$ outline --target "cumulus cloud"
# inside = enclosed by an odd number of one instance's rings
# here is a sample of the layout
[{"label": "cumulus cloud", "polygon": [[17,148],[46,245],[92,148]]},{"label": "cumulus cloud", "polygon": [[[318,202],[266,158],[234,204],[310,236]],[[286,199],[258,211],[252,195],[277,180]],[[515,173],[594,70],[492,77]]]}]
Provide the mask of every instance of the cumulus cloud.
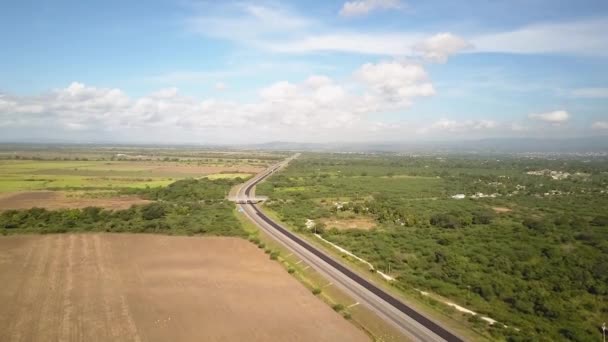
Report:
[{"label": "cumulus cloud", "polygon": [[445,63],[450,55],[452,55],[466,49],[472,48],[472,45],[462,38],[451,33],[439,33],[421,42],[414,45],[414,50],[422,55],[426,59],[434,62]]},{"label": "cumulus cloud", "polygon": [[597,121],[592,124],[592,129],[597,130],[608,130],[608,121]]},{"label": "cumulus cloud", "polygon": [[405,5],[399,0],[356,0],[352,1],[348,1],[344,3],[340,11],[340,16],[350,17],[361,16],[366,15],[371,12],[376,10],[397,9],[403,8]]},{"label": "cumulus cloud", "polygon": [[553,124],[560,124],[565,122],[569,120],[570,115],[567,111],[563,110],[559,110],[550,112],[542,113],[534,113],[529,115],[529,118],[540,121]]},{"label": "cumulus cloud", "polygon": [[438,131],[451,132],[453,133],[474,131],[495,129],[499,126],[497,122],[490,120],[471,120],[459,121],[443,118],[431,124],[429,127],[423,128],[423,132],[434,131]]},{"label": "cumulus cloud", "polygon": [[178,88],[165,88],[141,97],[131,98],[118,88],[98,88],[75,82],[62,89],[56,89],[42,95],[23,97],[0,95],[0,127],[15,127],[52,126],[60,130],[71,131],[115,131],[141,129],[185,130],[202,132],[211,129],[222,129],[226,131],[267,129],[284,134],[291,132],[312,134],[317,130],[345,129],[349,128],[368,129],[368,116],[386,109],[406,109],[416,97],[434,95],[434,89],[422,65],[392,62],[368,63],[357,69],[353,76],[359,83],[339,83],[324,75],[313,75],[299,82],[279,81],[259,89],[257,99],[245,103],[211,99],[199,99],[181,94]]},{"label": "cumulus cloud", "polygon": [[424,68],[418,64],[393,62],[381,62],[376,64],[370,63],[365,64],[358,69],[355,74],[356,78],[366,85],[371,90],[369,94],[370,98],[378,98],[384,103],[390,103],[398,106],[405,107],[409,106],[413,98],[420,97],[431,96],[435,94],[435,90],[432,84],[428,79],[428,76]]}]

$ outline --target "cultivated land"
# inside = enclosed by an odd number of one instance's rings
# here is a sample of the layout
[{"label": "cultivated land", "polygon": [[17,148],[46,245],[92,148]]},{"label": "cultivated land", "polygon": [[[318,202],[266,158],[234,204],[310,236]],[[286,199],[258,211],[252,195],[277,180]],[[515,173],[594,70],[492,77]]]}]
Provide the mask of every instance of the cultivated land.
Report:
[{"label": "cultivated land", "polygon": [[241,165],[225,164],[227,165],[207,164],[202,162],[142,161],[48,161],[0,160],[0,192],[48,189],[69,189],[88,188],[99,189],[155,187],[168,185],[176,180],[191,177],[232,178],[240,177],[246,178],[264,169],[264,167],[245,164]]},{"label": "cultivated land", "polygon": [[23,192],[4,193],[0,193],[0,210],[4,210],[27,209],[35,207],[53,210],[60,209],[76,208],[97,207],[114,210],[127,209],[133,205],[140,205],[152,202],[135,196],[113,196],[106,198],[86,198],[83,194],[62,192],[58,191],[21,191]]},{"label": "cultivated land", "polygon": [[368,337],[312,295],[277,263],[273,262],[258,248],[243,239],[210,237],[206,238],[119,234],[69,234],[71,235],[14,236],[0,238],[0,303],[0,341],[49,340],[88,341],[130,340],[138,341],[368,341]]},{"label": "cultivated land", "polygon": [[164,187],[180,179],[195,178],[206,178],[211,180],[226,179],[245,179],[263,170],[283,155],[258,152],[213,151],[187,148],[134,147],[68,146],[0,145],[0,210],[17,209],[26,209],[36,206],[50,209],[81,208],[92,206],[108,209],[125,209],[134,204],[143,204],[147,202],[136,196],[125,196],[125,190]]}]

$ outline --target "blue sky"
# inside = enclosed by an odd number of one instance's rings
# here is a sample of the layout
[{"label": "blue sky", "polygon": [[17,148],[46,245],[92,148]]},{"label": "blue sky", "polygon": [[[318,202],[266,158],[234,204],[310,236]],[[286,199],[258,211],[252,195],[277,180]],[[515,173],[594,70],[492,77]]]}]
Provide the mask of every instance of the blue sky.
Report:
[{"label": "blue sky", "polygon": [[507,1],[370,0],[330,1],[181,1],[134,2],[114,1],[25,1],[0,4],[0,140],[50,140],[186,143],[236,143],[284,140],[320,142],[333,141],[384,141],[466,139],[493,137],[564,137],[608,135],[608,1],[515,0]]}]

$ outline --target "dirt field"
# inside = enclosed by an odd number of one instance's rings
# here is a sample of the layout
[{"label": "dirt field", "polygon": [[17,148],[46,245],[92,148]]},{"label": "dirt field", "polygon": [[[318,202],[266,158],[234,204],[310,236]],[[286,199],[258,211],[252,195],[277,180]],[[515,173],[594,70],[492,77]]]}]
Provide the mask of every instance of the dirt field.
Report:
[{"label": "dirt field", "polygon": [[232,173],[245,173],[244,177],[248,174],[254,174],[263,171],[265,167],[259,167],[247,165],[227,166],[209,166],[187,165],[173,165],[171,166],[159,166],[152,169],[152,173],[164,173],[171,174],[175,173],[191,175],[210,174],[215,174],[223,172]]},{"label": "dirt field", "polygon": [[512,211],[512,209],[504,207],[493,207],[492,209],[497,213],[507,213]]},{"label": "dirt field", "polygon": [[0,211],[12,209],[27,209],[35,207],[50,209],[79,208],[83,208],[93,206],[115,210],[126,209],[135,204],[145,204],[151,202],[134,196],[125,196],[105,198],[94,198],[68,197],[64,192],[46,191],[27,191],[25,192],[20,192],[0,194]]},{"label": "dirt field", "polygon": [[327,228],[335,228],[339,230],[352,229],[357,229],[368,230],[376,227],[376,222],[372,218],[368,217],[358,217],[356,218],[332,219],[327,219],[320,221],[325,224]]},{"label": "dirt field", "polygon": [[232,238],[171,237],[154,235],[83,234],[78,235],[14,236],[0,238],[0,341],[369,341],[368,337],[319,300],[258,248],[244,240]]}]

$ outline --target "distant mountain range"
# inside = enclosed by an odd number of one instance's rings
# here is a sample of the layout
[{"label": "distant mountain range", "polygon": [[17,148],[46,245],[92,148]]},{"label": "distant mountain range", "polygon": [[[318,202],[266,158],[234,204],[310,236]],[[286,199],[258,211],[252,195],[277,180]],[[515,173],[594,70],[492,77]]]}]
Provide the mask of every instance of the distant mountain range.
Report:
[{"label": "distant mountain range", "polygon": [[141,147],[153,148],[172,147],[178,147],[194,149],[240,149],[274,151],[348,152],[391,152],[414,153],[595,153],[608,154],[608,136],[598,136],[596,137],[548,139],[522,138],[493,138],[474,140],[383,142],[359,142],[307,143],[279,141],[256,144],[227,145],[217,144],[154,144],[104,141],[88,142],[48,141],[14,142],[0,142],[0,150],[26,148],[45,148],[74,146]]},{"label": "distant mountain range", "polygon": [[272,142],[260,144],[237,146],[243,148],[266,150],[282,150],[305,151],[333,152],[430,152],[463,153],[467,152],[476,153],[584,153],[608,153],[608,137],[589,137],[585,138],[540,139],[528,138],[497,138],[474,140],[446,141],[394,142],[348,143],[318,143]]}]

